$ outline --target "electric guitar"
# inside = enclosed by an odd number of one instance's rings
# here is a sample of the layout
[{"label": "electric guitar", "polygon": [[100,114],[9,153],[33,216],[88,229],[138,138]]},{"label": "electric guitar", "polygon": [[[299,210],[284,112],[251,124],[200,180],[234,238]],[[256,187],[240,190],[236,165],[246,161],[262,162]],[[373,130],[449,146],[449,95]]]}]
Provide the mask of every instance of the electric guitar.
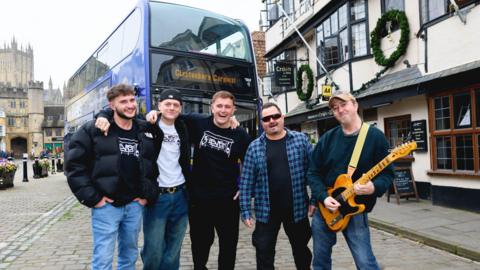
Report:
[{"label": "electric guitar", "polygon": [[[353,186],[352,178],[347,174],[343,174],[338,176],[333,187],[327,189],[328,194],[340,203],[341,205],[337,210],[332,212],[324,206],[323,202],[319,202],[319,206],[320,212],[326,224],[331,231],[336,232],[341,231],[346,228],[351,216],[361,213],[365,210],[365,204],[357,204],[354,199],[356,195]],[[417,148],[416,142],[412,141],[401,145],[392,150],[390,154],[383,159],[367,172],[360,177],[356,182],[357,182],[363,185],[370,181],[379,173],[391,163],[401,157],[408,155],[409,153]]]}]

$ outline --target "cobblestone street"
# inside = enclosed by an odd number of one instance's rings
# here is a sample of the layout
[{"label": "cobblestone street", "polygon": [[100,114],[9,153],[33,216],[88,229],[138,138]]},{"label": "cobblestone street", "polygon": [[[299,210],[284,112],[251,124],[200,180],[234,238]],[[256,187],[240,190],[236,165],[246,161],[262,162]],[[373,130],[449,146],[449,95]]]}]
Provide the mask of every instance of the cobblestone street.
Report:
[{"label": "cobblestone street", "polygon": [[[0,227],[0,269],[90,269],[91,245],[90,220],[90,211],[76,201],[69,191],[65,178],[62,174],[56,174],[43,179],[30,179],[29,183],[21,183],[21,169],[17,174],[14,188],[0,191],[0,215],[2,223]],[[439,250],[377,230],[372,229],[372,240],[375,253],[383,269],[480,269],[480,264]],[[251,231],[241,225],[240,239],[238,247],[236,269],[255,269],[255,253],[251,243]],[[276,265],[277,269],[295,269],[288,241],[285,235],[281,232],[277,246]],[[334,269],[355,269],[351,255],[342,236],[340,236],[334,251]],[[187,235],[182,249],[181,264],[181,269],[193,269],[189,236]],[[212,249],[209,265],[212,269],[216,269],[217,243]],[[141,260],[139,259],[136,267],[141,270]]]}]

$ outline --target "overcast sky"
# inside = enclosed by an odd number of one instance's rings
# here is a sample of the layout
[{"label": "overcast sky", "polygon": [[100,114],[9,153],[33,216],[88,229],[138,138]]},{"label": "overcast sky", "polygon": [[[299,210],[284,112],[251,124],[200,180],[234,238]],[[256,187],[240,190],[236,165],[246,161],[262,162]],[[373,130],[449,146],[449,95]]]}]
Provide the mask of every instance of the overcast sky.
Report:
[{"label": "overcast sky", "polygon": [[[51,75],[54,88],[63,88],[63,84],[98,47],[131,10],[138,0],[0,0],[0,47],[3,48],[4,43],[10,44],[13,35],[20,45],[26,46],[30,44],[34,50],[35,80],[44,82],[44,87],[48,88],[48,81]],[[164,2],[172,2],[201,8],[215,12],[234,18],[243,20],[251,31],[258,30],[258,23],[262,6],[261,0],[244,0],[240,1],[228,0],[164,0]]]}]

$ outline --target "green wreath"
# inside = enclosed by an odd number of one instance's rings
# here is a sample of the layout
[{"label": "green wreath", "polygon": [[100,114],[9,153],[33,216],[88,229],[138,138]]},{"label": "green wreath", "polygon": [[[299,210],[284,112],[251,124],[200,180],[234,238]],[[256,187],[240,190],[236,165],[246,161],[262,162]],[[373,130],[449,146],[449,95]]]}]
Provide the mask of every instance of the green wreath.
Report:
[{"label": "green wreath", "polygon": [[[405,12],[397,10],[391,10],[382,15],[382,16],[377,22],[375,29],[370,33],[371,39],[371,45],[374,57],[376,63],[382,66],[388,67],[392,67],[395,63],[406,51],[409,41],[409,37],[410,31],[408,21]],[[396,21],[400,27],[401,33],[399,44],[394,52],[390,56],[389,58],[386,58],[380,46],[381,42],[381,33],[385,33],[385,26],[387,21]]]},{"label": "green wreath", "polygon": [[[307,65],[301,65],[297,73],[297,94],[299,99],[303,101],[305,101],[309,100],[312,94],[314,86],[314,81],[312,69]],[[302,77],[303,72],[306,72],[308,80],[307,88],[307,92],[303,94],[302,86],[303,82]]]}]

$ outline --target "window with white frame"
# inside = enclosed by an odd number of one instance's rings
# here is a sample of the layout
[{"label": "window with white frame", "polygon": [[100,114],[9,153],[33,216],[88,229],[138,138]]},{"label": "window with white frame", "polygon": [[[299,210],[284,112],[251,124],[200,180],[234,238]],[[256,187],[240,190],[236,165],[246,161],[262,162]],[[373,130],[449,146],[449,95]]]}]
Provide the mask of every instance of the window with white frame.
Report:
[{"label": "window with white frame", "polygon": [[[367,42],[367,15],[366,17],[367,4],[365,0],[354,0],[346,3],[336,10],[320,24],[316,27],[316,35],[317,55],[321,60],[325,67],[330,68],[340,64],[352,58],[367,55],[368,51]],[[320,76],[324,72],[318,65],[317,69]],[[349,39],[351,37],[351,43]]]}]

